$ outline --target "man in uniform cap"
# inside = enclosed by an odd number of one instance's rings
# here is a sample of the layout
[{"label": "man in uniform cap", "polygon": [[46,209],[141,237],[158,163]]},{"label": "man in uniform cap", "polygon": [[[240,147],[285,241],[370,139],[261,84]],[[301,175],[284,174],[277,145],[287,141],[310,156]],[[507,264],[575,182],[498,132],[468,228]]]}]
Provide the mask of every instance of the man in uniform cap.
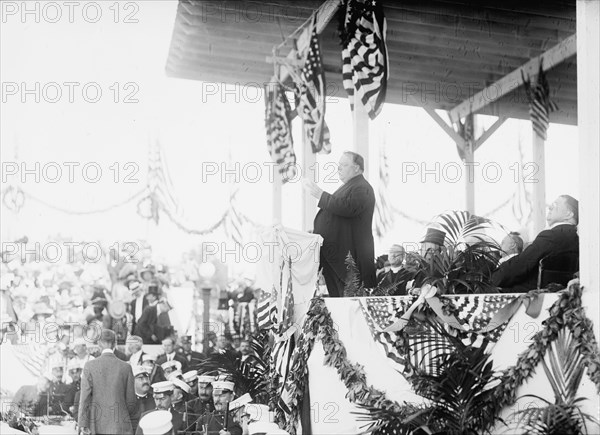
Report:
[{"label": "man in uniform cap", "polygon": [[155,409],[155,404],[149,379],[149,373],[146,367],[140,366],[132,366],[135,382],[135,390],[137,405],[136,417],[132,421],[132,425],[135,433],[137,428],[138,422],[142,415],[147,412]]},{"label": "man in uniform cap", "polygon": [[234,398],[234,390],[235,384],[230,381],[223,381],[219,380],[213,382],[213,400],[215,408],[214,412],[202,416],[198,421],[197,430],[211,435],[219,435],[223,429],[233,435],[242,435],[243,431],[241,427],[238,423],[234,422],[228,411],[229,404]]},{"label": "man in uniform cap", "polygon": [[145,434],[143,427],[142,422],[146,416],[158,410],[169,411],[171,415],[172,428],[174,433],[176,433],[182,429],[183,420],[182,415],[173,409],[172,404],[172,396],[174,388],[173,383],[169,381],[163,381],[151,385],[153,392],[153,396],[155,404],[155,410],[149,411],[142,415],[136,434]]},{"label": "man in uniform cap", "polygon": [[51,367],[52,379],[49,388],[49,407],[50,415],[64,415],[63,408],[65,397],[68,387],[63,381],[64,369],[64,364],[62,360],[55,359],[57,360],[51,360]]},{"label": "man in uniform cap", "polygon": [[152,384],[158,382],[165,381],[166,379],[162,367],[156,364],[156,357],[151,354],[143,354],[142,357],[142,362],[141,364],[149,370],[150,383]]},{"label": "man in uniform cap", "polygon": [[[197,397],[194,398],[186,403],[186,410],[189,424],[188,427],[198,420],[202,415],[214,412],[214,406],[212,398],[212,384],[215,380],[215,376],[203,375],[198,375],[196,381]],[[185,377],[189,372],[183,375],[185,380]]]},{"label": "man in uniform cap", "polygon": [[173,427],[172,420],[172,416],[170,412],[163,410],[157,410],[146,414],[140,421],[139,427],[136,434],[153,435],[172,435],[176,434]]},{"label": "man in uniform cap", "polygon": [[75,420],[77,420],[80,394],[81,376],[83,366],[75,359],[71,359],[68,364],[68,373],[73,382],[69,385],[68,385],[64,400],[65,408],[72,415]]},{"label": "man in uniform cap", "polygon": [[181,345],[178,350],[178,354],[184,358],[187,362],[188,368],[192,369],[197,370],[200,363],[206,358],[204,354],[196,351],[192,350],[192,338],[189,334],[180,338]]},{"label": "man in uniform cap", "polygon": [[172,372],[177,371],[177,370],[181,371],[182,367],[182,365],[180,361],[174,360],[170,360],[172,361],[168,361],[161,363],[157,362],[163,370],[164,376],[168,379]]}]

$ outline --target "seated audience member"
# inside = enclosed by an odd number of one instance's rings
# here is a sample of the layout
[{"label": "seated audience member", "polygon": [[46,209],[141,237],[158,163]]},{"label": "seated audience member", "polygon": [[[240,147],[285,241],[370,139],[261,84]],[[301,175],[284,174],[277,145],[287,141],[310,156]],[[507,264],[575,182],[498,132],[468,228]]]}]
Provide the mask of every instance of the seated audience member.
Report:
[{"label": "seated audience member", "polygon": [[502,256],[498,264],[499,265],[507,261],[511,258],[518,254],[522,253],[524,244],[523,240],[518,232],[511,232],[505,237],[504,237],[501,243],[501,248]]},{"label": "seated audience member", "polygon": [[406,289],[407,281],[412,278],[412,273],[405,269],[403,265],[405,255],[405,251],[402,246],[395,244],[390,248],[388,256],[390,267],[387,271],[383,273],[378,283],[378,287],[382,289],[386,289],[387,293],[391,295],[406,295]]},{"label": "seated audience member", "polygon": [[177,353],[175,346],[176,342],[174,337],[170,336],[163,339],[162,342],[163,349],[165,353],[159,356],[158,357],[156,362],[159,366],[166,362],[174,360],[180,362],[180,369],[183,371],[187,371],[188,361],[185,356],[181,355],[181,353]]},{"label": "seated audience member", "polygon": [[513,257],[499,266],[492,276],[493,285],[502,288],[502,292],[525,292],[537,288],[538,269],[540,260],[550,254],[557,254],[570,251],[579,251],[579,241],[577,233],[578,215],[578,201],[569,195],[560,195],[549,208],[546,217],[548,229],[540,232],[533,242],[520,254]]},{"label": "seated audience member", "polygon": [[151,354],[144,354],[142,357],[142,365],[147,368],[149,372],[150,382],[152,384],[166,380],[162,367],[156,364],[156,357]]},{"label": "seated audience member", "polygon": [[441,252],[443,247],[446,234],[444,231],[434,228],[427,228],[427,231],[425,237],[421,242],[421,256],[427,259],[431,256],[432,253]]}]

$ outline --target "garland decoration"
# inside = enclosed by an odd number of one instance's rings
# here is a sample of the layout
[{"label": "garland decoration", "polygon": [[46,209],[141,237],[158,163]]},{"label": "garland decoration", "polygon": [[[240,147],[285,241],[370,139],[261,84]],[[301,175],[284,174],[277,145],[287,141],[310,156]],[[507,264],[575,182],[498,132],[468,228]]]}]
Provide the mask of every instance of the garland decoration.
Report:
[{"label": "garland decoration", "polygon": [[[385,393],[367,384],[364,367],[357,363],[351,363],[347,358],[346,349],[333,326],[333,321],[323,298],[314,298],[311,303],[298,345],[293,354],[289,378],[286,382],[287,389],[291,395],[289,416],[278,412],[279,420],[290,434],[295,435],[305,389],[308,382],[307,360],[311,353],[316,339],[320,339],[323,345],[325,356],[324,364],[335,368],[347,389],[346,398],[351,402],[361,406],[374,407],[389,411],[395,415],[394,419],[418,411],[418,406],[410,403],[402,404],[386,399]],[[515,365],[506,369],[500,373],[493,393],[485,405],[489,410],[491,415],[499,415],[502,408],[512,405],[516,400],[516,390],[530,377],[553,341],[557,339],[558,332],[566,327],[570,329],[581,353],[589,376],[600,395],[600,352],[591,321],[585,314],[581,299],[582,287],[575,280],[569,285],[568,289],[561,292],[558,299],[549,310],[550,316],[542,323],[543,329],[535,335],[529,348],[519,356]],[[408,331],[401,330],[396,344],[401,352],[408,351]],[[404,373],[408,380],[414,383],[419,373]],[[426,308],[422,311],[425,316],[434,314],[430,308]],[[384,423],[380,430],[388,423]]]}]

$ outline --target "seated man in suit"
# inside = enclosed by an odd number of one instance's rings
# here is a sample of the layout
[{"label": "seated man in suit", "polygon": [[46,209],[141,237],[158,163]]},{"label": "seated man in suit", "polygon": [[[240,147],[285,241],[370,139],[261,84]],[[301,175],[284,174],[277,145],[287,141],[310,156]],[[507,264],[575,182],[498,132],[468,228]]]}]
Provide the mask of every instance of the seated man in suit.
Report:
[{"label": "seated man in suit", "polygon": [[502,256],[499,261],[498,265],[502,264],[518,254],[522,253],[524,245],[523,240],[518,232],[511,232],[505,236],[501,243]]},{"label": "seated man in suit", "polygon": [[158,357],[156,362],[159,366],[166,362],[175,360],[180,362],[182,371],[187,371],[188,364],[188,360],[183,356],[179,353],[176,352],[175,343],[175,337],[170,336],[163,339],[162,342],[163,350],[166,352]]},{"label": "seated man in suit", "polygon": [[513,257],[499,266],[492,276],[492,281],[495,286],[501,287],[503,292],[525,292],[537,288],[537,281],[539,261],[550,254],[556,254],[571,251],[579,251],[579,242],[577,233],[578,215],[578,201],[569,195],[560,195],[549,208],[546,219],[549,228],[540,232],[533,242],[520,254]]},{"label": "seated man in suit", "polygon": [[386,293],[397,296],[406,295],[406,286],[408,281],[413,278],[413,273],[407,270],[403,267],[403,263],[405,255],[405,249],[400,245],[395,244],[390,247],[388,256],[390,267],[387,271],[383,273],[378,283],[378,287],[386,290]]}]

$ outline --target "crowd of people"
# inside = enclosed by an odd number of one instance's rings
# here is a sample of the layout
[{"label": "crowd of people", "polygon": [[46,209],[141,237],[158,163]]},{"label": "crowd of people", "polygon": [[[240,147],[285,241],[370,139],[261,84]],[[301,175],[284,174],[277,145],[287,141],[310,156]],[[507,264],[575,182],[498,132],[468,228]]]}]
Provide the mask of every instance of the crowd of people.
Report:
[{"label": "crowd of people", "polygon": [[[26,264],[2,263],[2,341],[17,344],[36,343],[42,359],[37,382],[22,386],[12,395],[10,412],[3,412],[3,417],[15,428],[34,434],[41,417],[56,416],[75,420],[81,433],[160,433],[197,432],[207,434],[280,433],[269,409],[238,396],[234,380],[216,370],[203,371],[203,363],[214,354],[231,354],[241,363],[253,353],[249,336],[242,337],[239,333],[256,334],[257,297],[250,281],[237,282],[221,299],[219,308],[230,312],[221,334],[212,332],[201,338],[176,329],[172,322],[170,297],[172,277],[166,267],[124,262],[122,258],[110,256],[104,275],[78,264],[51,265],[44,271],[29,269]],[[339,171],[343,186],[332,195],[307,182],[304,187],[319,200],[320,211],[315,219],[314,231],[324,237],[320,259],[322,275],[329,297],[343,296],[346,285],[347,253],[354,258],[360,283],[366,287],[383,289],[390,295],[417,294],[424,280],[401,244],[392,245],[387,255],[375,259],[371,229],[374,203],[373,191],[363,176],[364,162],[357,153],[345,153],[340,160]],[[510,232],[491,254],[497,255],[488,271],[491,284],[498,292],[526,292],[540,286],[541,262],[553,255],[569,253],[576,261],[566,272],[571,274],[577,270],[578,250],[578,202],[570,196],[562,195],[555,200],[547,214],[548,227],[526,246],[518,233]],[[421,241],[419,255],[424,261],[446,250],[446,233],[440,227],[430,227]]]}]

